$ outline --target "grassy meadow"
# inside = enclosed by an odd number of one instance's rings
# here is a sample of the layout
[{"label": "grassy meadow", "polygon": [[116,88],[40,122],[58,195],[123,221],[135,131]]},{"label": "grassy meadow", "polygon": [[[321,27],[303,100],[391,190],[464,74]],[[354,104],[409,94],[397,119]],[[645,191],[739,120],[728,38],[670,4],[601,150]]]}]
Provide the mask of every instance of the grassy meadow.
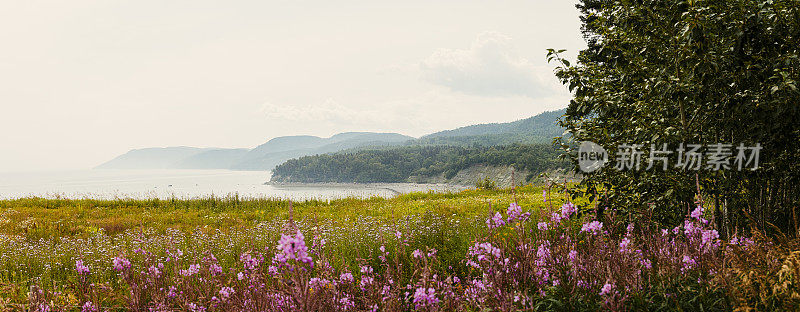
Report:
[{"label": "grassy meadow", "polygon": [[633,310],[775,310],[798,307],[796,284],[800,261],[795,242],[770,240],[759,233],[722,240],[711,222],[710,210],[699,206],[687,214],[683,225],[667,228],[615,219],[613,208],[600,220],[594,220],[593,203],[577,200],[571,203],[561,191],[531,185],[511,190],[472,189],[454,193],[412,193],[390,198],[315,200],[292,203],[291,223],[288,200],[243,198],[233,196],[199,199],[151,200],[79,200],[28,198],[0,201],[0,311],[400,311]]}]

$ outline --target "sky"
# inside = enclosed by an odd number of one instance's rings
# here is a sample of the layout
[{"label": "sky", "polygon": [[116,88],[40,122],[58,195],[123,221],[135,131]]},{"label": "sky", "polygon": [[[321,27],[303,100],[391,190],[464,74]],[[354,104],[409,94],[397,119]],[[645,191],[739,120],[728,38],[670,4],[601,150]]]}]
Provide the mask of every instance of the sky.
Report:
[{"label": "sky", "polygon": [[87,169],[135,148],[177,146],[252,148],[278,135],[314,135],[324,137],[347,131],[395,132],[415,136],[478,123],[507,122],[567,106],[570,93],[553,77],[553,65],[546,62],[546,48],[567,49],[566,56],[572,59],[585,46],[574,1],[553,0],[499,1],[438,1],[420,0],[386,1],[317,1],[95,0],[30,0],[0,2],[0,172]]}]

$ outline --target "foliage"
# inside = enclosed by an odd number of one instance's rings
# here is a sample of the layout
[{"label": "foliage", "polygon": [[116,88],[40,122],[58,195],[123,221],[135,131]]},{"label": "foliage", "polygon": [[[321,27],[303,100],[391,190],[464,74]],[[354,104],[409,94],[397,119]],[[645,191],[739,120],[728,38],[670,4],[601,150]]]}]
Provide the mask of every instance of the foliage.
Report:
[{"label": "foliage", "polygon": [[482,180],[483,181],[478,181],[476,184],[476,188],[478,189],[493,190],[497,189],[497,185],[494,181],[487,177]]},{"label": "foliage", "polygon": [[519,170],[527,170],[537,173],[566,166],[566,163],[557,159],[558,154],[555,148],[544,144],[530,145],[512,144],[514,145],[485,147],[481,146],[414,146],[380,149],[374,149],[303,157],[290,160],[276,167],[273,171],[273,181],[286,182],[355,182],[359,183],[378,182],[407,182],[411,176],[431,177],[441,175],[448,179],[456,175],[459,171],[479,164],[499,166],[513,166]]},{"label": "foliage", "polygon": [[[751,225],[766,230],[773,223],[784,232],[795,233],[798,225],[794,209],[800,201],[800,113],[798,84],[800,74],[800,0],[657,0],[635,1],[611,0],[583,0],[578,6],[588,47],[579,54],[577,66],[560,57],[560,51],[550,50],[549,59],[560,63],[555,73],[574,94],[561,123],[572,136],[561,141],[574,160],[576,141],[592,141],[613,152],[620,144],[642,144],[644,148],[643,162],[648,159],[650,144],[668,144],[674,151],[680,143],[761,145],[760,169],[755,171],[715,170],[704,168],[697,173],[703,197],[713,203],[723,236],[730,235],[733,228]],[[647,203],[658,207],[657,218],[667,224],[677,224],[694,198],[696,171],[666,170],[619,171],[607,168],[587,175],[583,183],[589,196],[600,196],[607,204],[628,213],[639,213]],[[670,164],[676,164],[677,152],[670,155]]]},{"label": "foliage", "polygon": [[[407,311],[560,310],[583,311],[610,310],[696,310],[797,309],[800,300],[795,290],[797,256],[785,242],[778,245],[762,236],[742,237],[723,242],[707,218],[712,216],[701,207],[695,208],[681,226],[663,230],[646,223],[625,225],[610,212],[602,221],[583,216],[572,202],[554,203],[554,193],[544,206],[538,189],[520,188],[515,196],[525,199],[534,194],[539,199],[531,210],[514,203],[488,217],[461,219],[462,224],[424,215],[409,215],[378,223],[363,219],[351,226],[325,222],[278,222],[261,224],[254,228],[226,233],[131,231],[115,238],[99,233],[85,239],[32,240],[3,238],[0,247],[28,254],[29,263],[18,263],[26,257],[2,258],[2,282],[18,286],[3,289],[0,308],[24,305],[35,311],[60,310],[89,311],[111,309],[169,311],[362,311],[366,310]],[[41,277],[28,279],[31,287],[7,273],[28,274],[43,263],[48,268]],[[64,258],[53,258],[53,253],[73,250]],[[342,253],[342,248],[363,247],[359,252]],[[762,259],[757,257],[766,253],[772,256]],[[451,227],[453,232],[440,231]]]}]

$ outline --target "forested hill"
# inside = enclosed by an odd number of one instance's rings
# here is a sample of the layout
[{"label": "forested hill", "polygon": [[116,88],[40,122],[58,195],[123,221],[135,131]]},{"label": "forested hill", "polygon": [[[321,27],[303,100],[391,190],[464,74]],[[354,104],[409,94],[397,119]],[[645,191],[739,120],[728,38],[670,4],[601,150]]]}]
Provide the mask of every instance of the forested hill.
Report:
[{"label": "forested hill", "polygon": [[529,179],[534,175],[545,171],[566,167],[567,163],[558,159],[559,152],[550,144],[514,144],[502,146],[408,146],[385,149],[363,150],[303,157],[289,160],[278,166],[273,170],[272,182],[294,182],[303,183],[326,182],[356,183],[395,182],[409,182],[412,177],[432,177],[442,175],[446,179],[450,179],[460,171],[477,165],[498,166],[512,166],[516,169],[530,172],[529,177],[519,177],[523,179]]},{"label": "forested hill", "polygon": [[506,145],[516,143],[526,144],[543,143],[551,143],[552,139],[563,134],[563,128],[557,124],[558,118],[564,114],[566,110],[560,110],[544,112],[528,118],[506,123],[493,123],[472,125],[438,132],[426,135],[413,142],[414,145],[471,145],[476,144],[488,146],[493,145]]}]

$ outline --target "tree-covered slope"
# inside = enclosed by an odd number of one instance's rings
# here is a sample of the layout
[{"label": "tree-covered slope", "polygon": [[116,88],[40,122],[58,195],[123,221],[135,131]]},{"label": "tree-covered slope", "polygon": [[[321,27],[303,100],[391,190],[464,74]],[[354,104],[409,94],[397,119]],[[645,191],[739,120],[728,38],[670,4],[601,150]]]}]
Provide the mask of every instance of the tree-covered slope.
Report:
[{"label": "tree-covered slope", "polygon": [[558,160],[558,151],[549,144],[535,144],[527,145],[516,144],[512,145],[484,147],[480,146],[465,147],[461,146],[407,146],[382,149],[374,149],[308,156],[289,160],[273,169],[273,182],[299,182],[303,183],[322,182],[368,183],[375,182],[407,182],[411,176],[433,176],[442,175],[446,178],[451,178],[461,170],[477,165],[510,166],[535,173],[564,167],[566,163]]}]

